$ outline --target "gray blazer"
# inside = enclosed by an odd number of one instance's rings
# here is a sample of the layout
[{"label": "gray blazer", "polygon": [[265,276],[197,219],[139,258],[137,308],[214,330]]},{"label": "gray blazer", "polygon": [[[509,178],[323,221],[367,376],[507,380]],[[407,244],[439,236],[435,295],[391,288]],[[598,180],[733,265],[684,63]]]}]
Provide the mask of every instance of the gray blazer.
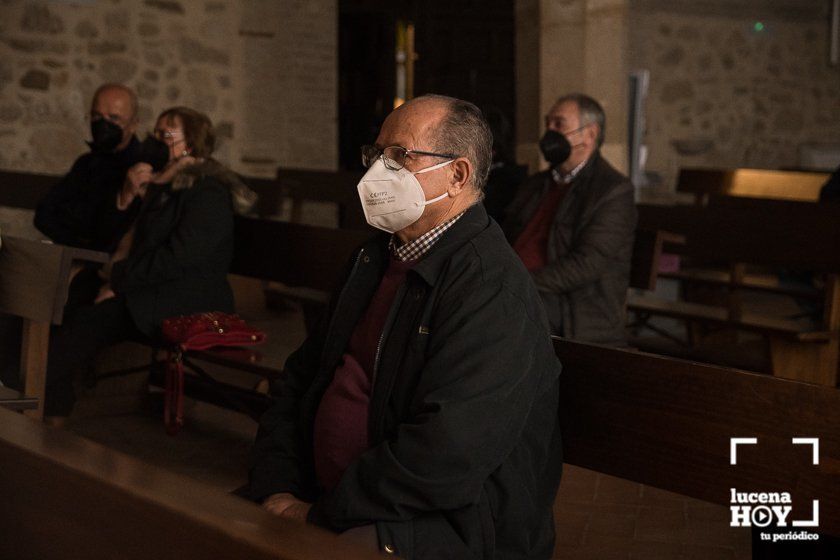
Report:
[{"label": "gray blazer", "polygon": [[[571,188],[560,204],[549,234],[546,266],[532,273],[532,277],[543,299],[553,333],[576,340],[616,345],[624,345],[625,305],[637,217],[633,187],[629,179],[616,170],[596,152],[572,182]],[[550,170],[531,176],[519,189],[515,198],[507,210],[504,230],[512,244],[533,216],[552,182]]]}]

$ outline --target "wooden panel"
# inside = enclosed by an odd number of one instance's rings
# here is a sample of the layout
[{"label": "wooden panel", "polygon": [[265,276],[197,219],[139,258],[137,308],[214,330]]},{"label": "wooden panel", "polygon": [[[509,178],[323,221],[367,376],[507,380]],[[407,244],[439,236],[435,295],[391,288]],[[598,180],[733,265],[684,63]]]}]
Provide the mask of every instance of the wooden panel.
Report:
[{"label": "wooden panel", "polygon": [[795,320],[755,313],[743,312],[734,315],[729,308],[720,306],[692,302],[667,300],[654,297],[633,295],[628,297],[627,305],[630,310],[679,319],[698,320],[709,323],[740,328],[771,335],[777,335],[801,341],[824,342],[837,338],[838,333],[820,329],[807,319]]},{"label": "wooden panel", "polygon": [[60,176],[8,171],[0,171],[0,205],[20,208],[35,209],[38,203],[54,185],[60,181]]},{"label": "wooden panel", "polygon": [[[560,413],[566,462],[715,503],[729,505],[730,487],[742,491],[786,491],[792,494],[795,518],[809,519],[811,499],[820,499],[820,532],[840,536],[840,393],[837,389],[628,351],[555,339],[555,350],[564,368],[561,376]],[[740,448],[737,466],[729,465],[729,441],[731,437],[758,437],[758,445]],[[791,445],[792,437],[819,437],[819,465],[811,465],[811,447]]]},{"label": "wooden panel", "polygon": [[40,420],[43,416],[50,330],[50,322],[34,321],[24,318],[21,349],[21,376],[24,381],[24,392],[25,396],[37,399],[39,405],[33,410],[27,410],[27,415]]},{"label": "wooden panel", "polygon": [[251,277],[281,282],[291,286],[302,286],[330,292],[336,287],[341,273],[355,249],[370,237],[370,232],[351,230],[342,230],[282,222],[237,217],[235,254],[230,273]]},{"label": "wooden panel", "polygon": [[0,516],[3,537],[0,541],[0,557],[45,560],[72,558],[103,559],[145,559],[228,558],[310,560],[327,558],[370,559],[376,557],[329,533],[304,524],[282,520],[241,499],[208,487],[189,478],[164,471],[64,431],[45,427],[11,411],[0,409],[0,495],[3,501]]},{"label": "wooden panel", "polygon": [[685,234],[687,241],[680,253],[699,258],[731,263],[738,262],[781,267],[790,269],[835,272],[840,270],[840,206],[813,203],[745,198],[722,197],[711,200],[708,207],[639,205],[639,228],[660,229]]},{"label": "wooden panel", "polygon": [[280,184],[284,195],[294,200],[298,211],[300,202],[305,201],[333,202],[337,204],[339,209],[339,227],[346,229],[368,229],[358,196],[357,185],[363,174],[359,172],[347,171],[326,171],[299,169],[278,168],[277,173],[277,180]]},{"label": "wooden panel", "polygon": [[690,192],[700,196],[716,194],[729,196],[808,201],[814,202],[818,200],[820,190],[829,178],[829,174],[823,173],[753,169],[689,169],[680,170],[677,188],[678,192]]},{"label": "wooden panel", "polygon": [[0,312],[6,313],[41,322],[52,322],[55,316],[56,295],[60,292],[61,272],[64,259],[63,246],[4,236],[0,253]]}]

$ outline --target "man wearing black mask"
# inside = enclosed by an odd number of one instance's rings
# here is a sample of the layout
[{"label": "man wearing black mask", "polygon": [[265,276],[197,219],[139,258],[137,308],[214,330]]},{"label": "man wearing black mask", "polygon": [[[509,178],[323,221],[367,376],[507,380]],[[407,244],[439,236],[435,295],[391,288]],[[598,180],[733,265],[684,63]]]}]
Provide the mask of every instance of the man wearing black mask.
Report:
[{"label": "man wearing black mask", "polygon": [[142,158],[141,144],[135,136],[138,106],[136,93],[121,84],[104,84],[96,90],[90,112],[92,142],[88,142],[92,150],[78,158],[69,172],[46,196],[39,204],[34,219],[35,226],[56,243],[82,248],[111,252],[130,224],[138,205],[122,209],[118,208],[117,197],[128,169]]},{"label": "man wearing black mask", "polygon": [[617,171],[601,155],[599,149],[604,140],[605,114],[599,103],[587,95],[571,94],[559,98],[545,118],[546,132],[540,142],[543,155],[550,165],[549,169],[532,176],[520,187],[515,198],[506,211],[505,233],[530,273],[542,297],[553,333],[572,339],[620,346],[624,344],[625,304],[637,216],[633,187],[628,178]]}]

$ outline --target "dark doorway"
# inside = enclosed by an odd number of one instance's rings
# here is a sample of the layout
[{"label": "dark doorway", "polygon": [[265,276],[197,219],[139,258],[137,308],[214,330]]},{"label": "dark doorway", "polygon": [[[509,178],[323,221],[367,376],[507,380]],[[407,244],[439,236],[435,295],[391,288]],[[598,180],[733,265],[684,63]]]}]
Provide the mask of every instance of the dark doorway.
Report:
[{"label": "dark doorway", "polygon": [[396,68],[395,55],[397,22],[401,20],[413,23],[415,28],[415,96],[430,93],[450,95],[471,101],[486,111],[500,113],[508,119],[510,130],[515,130],[514,0],[478,0],[454,2],[450,0],[415,0],[390,3],[371,0],[341,0],[339,6],[339,160],[341,169],[361,169],[359,146],[373,141],[383,120],[392,109],[396,90]]}]

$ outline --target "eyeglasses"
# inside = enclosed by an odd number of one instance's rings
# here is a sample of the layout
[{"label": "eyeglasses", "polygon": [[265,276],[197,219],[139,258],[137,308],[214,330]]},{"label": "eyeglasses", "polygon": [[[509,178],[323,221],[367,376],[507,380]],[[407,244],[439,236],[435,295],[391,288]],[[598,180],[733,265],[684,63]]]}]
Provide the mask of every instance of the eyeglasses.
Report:
[{"label": "eyeglasses", "polygon": [[155,138],[162,141],[171,141],[174,143],[179,140],[183,139],[183,132],[178,131],[174,131],[159,129],[155,129],[152,133]]},{"label": "eyeglasses", "polygon": [[460,157],[455,154],[444,154],[425,151],[407,149],[401,146],[391,146],[381,149],[373,145],[364,145],[361,149],[362,163],[366,169],[370,167],[381,157],[386,168],[396,171],[405,167],[405,163],[406,157],[410,154],[429,156],[445,159],[454,159]]}]

